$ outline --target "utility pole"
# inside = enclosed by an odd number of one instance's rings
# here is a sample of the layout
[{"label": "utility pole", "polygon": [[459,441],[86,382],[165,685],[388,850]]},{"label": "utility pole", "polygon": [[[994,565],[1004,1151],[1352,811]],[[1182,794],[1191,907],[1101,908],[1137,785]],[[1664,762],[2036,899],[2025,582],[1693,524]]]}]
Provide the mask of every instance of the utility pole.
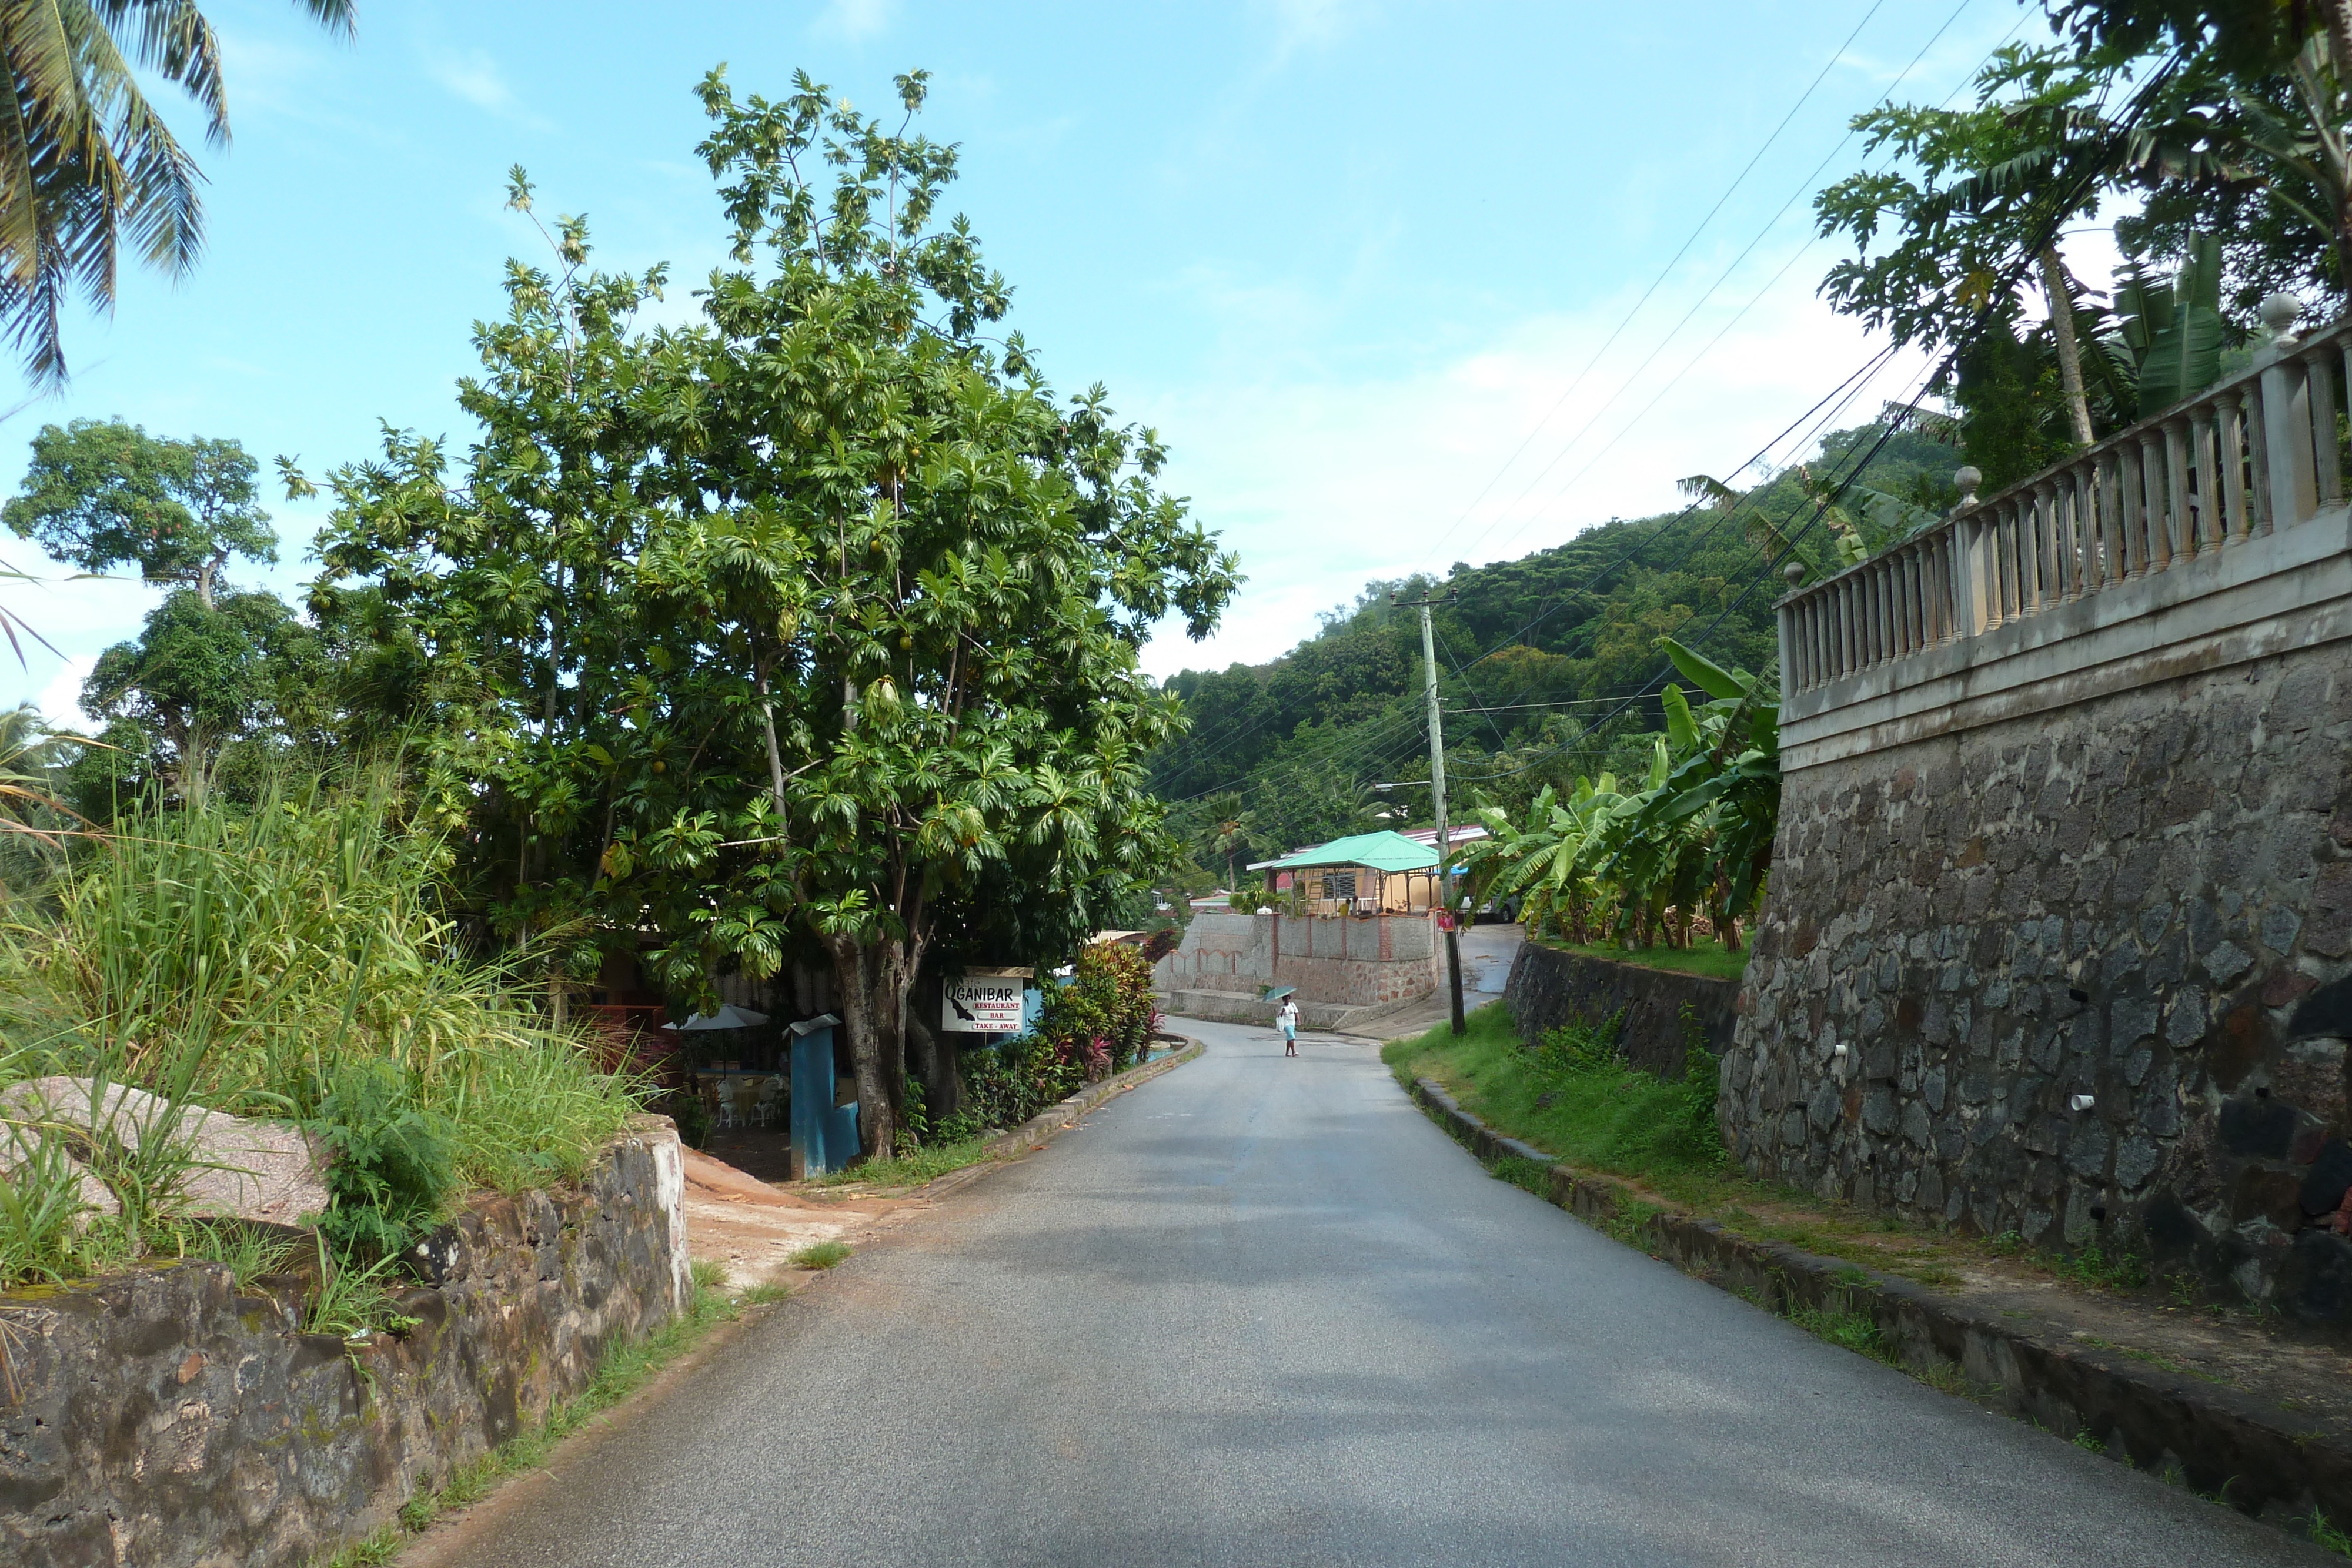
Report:
[{"label": "utility pole", "polygon": [[1459,1036],[1465,1029],[1457,931],[1458,913],[1453,908],[1450,830],[1447,812],[1441,713],[1431,612],[1433,603],[1458,601],[1457,589],[1439,600],[1427,595],[1416,601],[1401,601],[1391,590],[1391,604],[1419,609],[1424,654],[1425,682],[1436,834],[1438,898],[1444,910],[1444,929],[1450,994],[1452,1032]]}]

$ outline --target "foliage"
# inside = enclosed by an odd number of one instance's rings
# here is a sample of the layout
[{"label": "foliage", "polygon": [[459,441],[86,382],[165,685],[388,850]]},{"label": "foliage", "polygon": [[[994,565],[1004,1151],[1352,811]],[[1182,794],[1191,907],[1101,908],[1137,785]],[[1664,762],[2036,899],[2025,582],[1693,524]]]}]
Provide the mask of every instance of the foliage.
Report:
[{"label": "foliage", "polygon": [[262,562],[275,562],[277,538],[258,503],[255,460],[234,440],[193,437],[185,441],[157,437],[125,421],[81,419],[63,428],[47,424],[31,442],[32,455],[21,493],[0,508],[0,518],[20,538],[34,539],[48,556],[93,573],[135,563],[144,581],[189,584],[210,609],[218,570],[232,554]]},{"label": "foliage", "polygon": [[[126,245],[137,259],[177,276],[192,268],[202,246],[201,172],[142,91],[135,73],[145,70],[187,93],[202,111],[210,139],[226,143],[228,120],[218,41],[208,21],[188,0],[61,0],[12,13],[0,38],[15,105],[0,141],[0,326],[37,382],[54,385],[66,372],[58,317],[75,287],[101,311],[113,305],[120,254]],[[356,12],[350,0],[299,0],[314,19],[348,36]]]},{"label": "foliage", "polygon": [[1527,1049],[1505,1005],[1496,1001],[1471,1012],[1460,1037],[1443,1025],[1415,1039],[1390,1042],[1381,1057],[1403,1083],[1425,1075],[1446,1084],[1474,1113],[1565,1161],[1594,1170],[1643,1179],[1718,1176],[1727,1162],[1716,1120],[1714,1059],[1692,1057],[1680,1079],[1664,1079],[1627,1067],[1612,1051],[1595,1048],[1603,1032],[1585,1030],[1572,1062],[1549,1048]]},{"label": "foliage", "polygon": [[978,1127],[1013,1128],[1088,1083],[1126,1069],[1144,1053],[1155,1019],[1150,965],[1135,949],[1120,943],[1097,943],[1082,948],[1066,983],[1044,987],[1044,1009],[1032,1033],[961,1055],[958,1064],[969,1116]]},{"label": "foliage", "polygon": [[793,1266],[817,1270],[829,1270],[846,1260],[853,1249],[847,1245],[835,1239],[810,1244],[795,1251],[788,1260]]},{"label": "foliage", "polygon": [[262,776],[297,749],[325,750],[337,733],[336,694],[339,678],[335,649],[273,593],[228,591],[206,607],[194,591],[181,590],[148,613],[138,641],[117,643],[101,653],[82,688],[82,708],[100,723],[100,746],[83,748],[66,777],[65,790],[75,811],[103,823],[157,785],[174,796],[199,794],[217,781],[249,800]]},{"label": "foliage", "polygon": [[331,1206],[317,1228],[346,1256],[378,1258],[396,1255],[411,1242],[419,1226],[436,1218],[454,1182],[453,1152],[456,1134],[446,1117],[417,1105],[406,1076],[398,1066],[382,1058],[359,1057],[333,1063],[329,1071],[317,1115],[305,1125],[330,1155],[326,1174]]},{"label": "foliage", "polygon": [[[511,970],[474,962],[437,903],[447,853],[436,836],[403,821],[388,779],[376,772],[345,779],[278,779],[248,807],[212,798],[164,811],[150,800],[65,874],[47,910],[20,910],[0,938],[0,1086],[46,1073],[89,1074],[237,1114],[314,1122],[362,1156],[337,1176],[339,1209],[376,1206],[394,1221],[423,1217],[444,1168],[457,1185],[514,1191],[579,1175],[593,1149],[618,1130],[636,1105],[630,1084],[602,1073],[572,1031],[553,1025],[512,988]],[[145,1168],[100,1168],[130,1218],[168,1222],[187,1157],[169,1136],[141,1138]],[[101,1224],[90,1222],[83,1253],[106,1242]],[[153,1246],[156,1234],[134,1234],[132,1246]]]},{"label": "foliage", "polygon": [[1518,899],[1520,919],[1529,931],[1585,944],[1604,934],[1634,947],[1663,938],[1676,947],[1689,946],[1694,919],[1702,910],[1727,949],[1738,946],[1738,926],[1761,898],[1777,820],[1780,785],[1777,697],[1756,674],[1728,672],[1668,639],[1669,658],[1709,699],[1694,711],[1676,685],[1664,688],[1668,733],[1654,743],[1648,770],[1638,787],[1622,788],[1612,773],[1579,780],[1566,793],[1540,792],[1521,826],[1497,807],[1481,811],[1490,835],[1467,846],[1462,856],[1475,899]]},{"label": "foliage", "polygon": [[1874,424],[1832,433],[1807,460],[1741,492],[1731,507],[1706,504],[1665,516],[1599,523],[1560,546],[1480,567],[1457,566],[1442,580],[1376,581],[1325,619],[1322,631],[1268,664],[1180,673],[1166,683],[1191,723],[1150,757],[1150,788],[1171,803],[1171,822],[1217,879],[1227,872],[1212,837],[1218,823],[1247,815],[1239,864],[1349,833],[1432,821],[1418,619],[1388,604],[1388,590],[1460,591],[1434,611],[1452,814],[1460,821],[1489,804],[1519,818],[1544,787],[1564,794],[1578,777],[1643,772],[1666,718],[1656,688],[1660,636],[1676,635],[1727,668],[1769,669],[1777,649],[1771,603],[1785,588],[1764,551],[1768,533],[1798,538],[1802,558],[1828,570],[1824,535],[1840,525],[1812,526],[1820,495],[1851,476],[1840,512],[1874,548],[1915,527],[1925,511],[1949,506],[1958,455],[1931,433],[1897,428],[1864,464],[1885,427]]},{"label": "foliage", "polygon": [[2172,66],[2134,135],[2129,161],[2133,175],[2149,192],[2144,210],[2118,221],[2116,233],[2128,251],[2184,259],[2196,235],[2222,235],[2226,296],[2231,312],[2243,320],[2264,294],[2280,287],[2342,299],[2352,277],[2352,166],[2346,134],[2352,126],[2352,101],[2341,60],[2352,53],[2352,16],[2341,0],[2284,6],[2266,0],[2045,0],[2072,47],[2074,68],[2088,79],[2110,81]]},{"label": "foliage", "polygon": [[[1853,118],[1867,152],[1891,152],[1891,161],[1827,186],[1815,199],[1816,225],[1824,235],[1845,235],[1859,252],[1832,265],[1822,288],[1834,308],[1903,343],[1941,348],[1966,344],[1988,319],[2012,323],[2020,313],[2023,260],[2039,258],[2063,223],[2093,210],[2121,151],[2096,111],[2100,80],[2070,67],[2065,50],[2009,45],[1998,51],[1975,78],[1975,102],[1963,108],[1884,104]],[[2043,291],[2070,311],[2072,299],[2044,278]]]},{"label": "foliage", "polygon": [[[905,1100],[905,995],[929,954],[1057,958],[1174,856],[1139,762],[1180,721],[1137,670],[1137,648],[1166,613],[1205,635],[1234,586],[1232,562],[1155,483],[1165,455],[1154,433],[1118,425],[1099,387],[1058,403],[1020,337],[983,338],[1009,299],[964,221],[935,221],[956,152],[858,116],[803,76],[785,99],[738,98],[716,71],[701,87],[712,132],[698,150],[719,182],[733,246],[692,327],[644,334],[631,323],[664,279],[588,273],[585,225],[562,218],[552,238],[561,275],[510,266],[508,318],[477,333],[486,373],[460,390],[483,434],[455,474],[438,443],[395,434],[381,464],[337,471],[315,605],[330,620],[363,612],[390,673],[384,695],[431,729],[436,806],[466,827],[461,873],[471,904],[515,943],[574,973],[643,928],[660,932],[659,979],[677,998],[707,997],[723,967],[765,978],[797,953],[828,959],[856,1073],[864,1145],[887,1158]],[[925,96],[920,73],[898,81],[908,121]],[[510,201],[529,213],[532,192],[518,172]]]},{"label": "foliage", "polygon": [[1608,961],[1737,980],[1744,974],[1748,954],[1723,946],[1719,941],[1709,937],[1695,937],[1689,946],[1656,946],[1628,950],[1620,944],[1590,943],[1577,944],[1545,936],[1546,945]]},{"label": "foliage", "polygon": [[976,1122],[950,1117],[953,1126],[945,1123],[926,1136],[920,1146],[905,1148],[890,1161],[869,1161],[815,1178],[819,1186],[857,1185],[878,1187],[907,1187],[922,1186],[940,1176],[992,1158]]}]

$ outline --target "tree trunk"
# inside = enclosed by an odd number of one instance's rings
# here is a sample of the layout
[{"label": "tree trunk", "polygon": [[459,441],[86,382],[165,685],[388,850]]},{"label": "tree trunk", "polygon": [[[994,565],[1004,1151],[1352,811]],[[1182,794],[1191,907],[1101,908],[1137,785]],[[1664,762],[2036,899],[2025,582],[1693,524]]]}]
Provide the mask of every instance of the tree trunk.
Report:
[{"label": "tree trunk", "polygon": [[850,1048],[860,1107],[860,1135],[864,1152],[873,1160],[891,1159],[898,1151],[900,1109],[905,1100],[907,998],[927,942],[919,914],[912,922],[919,929],[904,946],[895,941],[866,942],[850,935],[824,938],[834,960],[839,1012]]},{"label": "tree trunk", "polygon": [[933,1125],[961,1109],[961,1084],[955,1074],[952,1051],[943,1051],[936,1034],[916,1011],[909,1010],[905,1019],[905,1033],[911,1072],[923,1084],[926,1114]]},{"label": "tree trunk", "polygon": [[226,551],[217,551],[198,569],[196,586],[202,606],[208,611],[215,610],[215,587],[217,572],[226,559]]},{"label": "tree trunk", "polygon": [[2063,263],[2055,246],[2044,247],[2039,258],[2061,373],[2062,383],[2076,444],[2086,448],[2094,439],[2072,309],[2071,296],[2066,287]]},{"label": "tree trunk", "polygon": [[871,1160],[886,1160],[894,1156],[897,1136],[897,1105],[886,1070],[885,1043],[878,1032],[872,958],[875,951],[855,936],[827,936],[824,940],[834,960],[839,1013],[850,1050],[859,1103],[859,1129],[862,1152]]}]

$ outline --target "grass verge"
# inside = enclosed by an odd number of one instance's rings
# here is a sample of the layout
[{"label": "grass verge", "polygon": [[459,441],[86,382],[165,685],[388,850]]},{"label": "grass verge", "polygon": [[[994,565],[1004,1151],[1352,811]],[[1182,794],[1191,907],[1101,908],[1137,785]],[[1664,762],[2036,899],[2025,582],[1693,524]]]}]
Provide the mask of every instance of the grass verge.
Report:
[{"label": "grass verge", "polygon": [[[1495,1130],[1535,1144],[1571,1167],[1638,1184],[1651,1198],[1715,1219],[1735,1233],[1894,1274],[1936,1289],[1956,1286],[1970,1265],[2001,1262],[2088,1291],[2126,1293],[2145,1288],[2149,1277],[2140,1259],[2088,1252],[2072,1260],[2029,1251],[2013,1237],[1978,1239],[1937,1231],[1756,1181],[1727,1165],[1714,1119],[1715,1086],[1706,1072],[1669,1081],[1627,1069],[1612,1055],[1605,1027],[1556,1031],[1542,1050],[1530,1051],[1521,1040],[1505,1005],[1496,1001],[1467,1015],[1465,1034],[1456,1039],[1446,1026],[1383,1047],[1382,1058],[1408,1092],[1415,1077],[1432,1078]],[[1619,1218],[1601,1228],[1632,1242],[1654,1204],[1621,1200]],[[1502,1176],[1541,1195],[1549,1191],[1532,1171]]]},{"label": "grass verge", "polygon": [[756,1287],[738,1299],[727,1294],[724,1266],[699,1260],[693,1266],[695,1289],[688,1312],[647,1335],[608,1348],[592,1382],[577,1396],[558,1405],[540,1426],[457,1469],[443,1488],[412,1498],[400,1511],[398,1521],[314,1564],[314,1568],[363,1568],[394,1561],[414,1535],[425,1530],[444,1512],[477,1502],[505,1479],[540,1467],[563,1439],[595,1417],[621,1404],[659,1371],[700,1343],[715,1326],[739,1318],[741,1306],[779,1299],[781,1289]]},{"label": "grass verge", "polygon": [[791,1255],[789,1260],[793,1266],[818,1270],[829,1270],[846,1260],[852,1255],[852,1249],[847,1244],[835,1240],[826,1240],[811,1244],[797,1250]]},{"label": "grass verge", "polygon": [[1735,980],[1742,977],[1748,955],[1746,949],[1726,950],[1716,938],[1696,938],[1689,948],[1654,946],[1630,950],[1613,944],[1597,943],[1578,944],[1544,938],[1539,945],[1580,956],[1649,967]]},{"label": "grass verge", "polygon": [[984,1138],[975,1137],[916,1150],[903,1156],[886,1161],[868,1162],[815,1178],[817,1186],[861,1185],[886,1187],[919,1186],[990,1158]]},{"label": "grass verge", "polygon": [[1454,1092],[1489,1124],[1528,1141],[1572,1164],[1643,1179],[1715,1179],[1722,1169],[1723,1155],[1714,1126],[1715,1087],[1711,1074],[1669,1082],[1610,1061],[1572,1061],[1561,1053],[1531,1053],[1522,1043],[1506,1006],[1496,1001],[1468,1014],[1465,1034],[1456,1039],[1447,1025],[1383,1048],[1382,1058],[1408,1088],[1415,1076],[1433,1077]]}]

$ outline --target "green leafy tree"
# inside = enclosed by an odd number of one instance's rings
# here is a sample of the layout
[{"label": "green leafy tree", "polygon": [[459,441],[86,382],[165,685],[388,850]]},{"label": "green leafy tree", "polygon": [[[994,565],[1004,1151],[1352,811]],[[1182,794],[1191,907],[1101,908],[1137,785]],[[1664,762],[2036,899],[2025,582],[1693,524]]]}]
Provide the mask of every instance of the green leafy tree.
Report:
[{"label": "green leafy tree", "polygon": [[[11,78],[13,112],[0,119],[0,323],[36,382],[54,385],[66,373],[58,315],[75,288],[101,310],[113,305],[121,254],[176,276],[191,269],[202,249],[203,216],[197,188],[204,176],[140,88],[140,71],[185,92],[200,109],[209,140],[225,145],[230,134],[218,37],[191,0],[55,0],[48,4],[12,5],[0,15],[0,55]],[[298,0],[329,29],[349,35],[356,11],[350,0]]]},{"label": "green leafy tree", "polygon": [[2196,234],[2226,235],[2233,307],[2243,314],[2271,287],[2315,287],[2341,298],[2352,281],[2352,89],[2345,62],[2352,59],[2352,5],[2337,0],[2289,5],[2272,0],[2048,0],[2047,8],[2071,41],[2081,78],[2103,83],[2169,67],[2169,74],[2134,132],[2128,162],[2137,182],[2152,189],[2146,211],[2117,222],[2118,238],[2164,257],[2187,260]]},{"label": "green leafy tree", "polygon": [[141,427],[121,421],[76,420],[68,426],[46,425],[33,440],[31,463],[19,494],[0,508],[0,518],[20,538],[32,539],[49,556],[95,573],[135,563],[146,582],[192,583],[203,606],[212,608],[219,570],[232,555],[264,562],[275,561],[277,538],[258,504],[256,461],[234,440],[195,437],[184,441],[151,436]]},{"label": "green leafy tree", "polygon": [[[1991,322],[2013,324],[2021,308],[2018,261],[2032,260],[2047,312],[2074,441],[2087,445],[2095,436],[2082,363],[2077,294],[2054,242],[2061,224],[2093,212],[2105,189],[2117,181],[2127,148],[2101,117],[2097,96],[2106,76],[2081,69],[2064,49],[2007,46],[1978,75],[1975,103],[1963,109],[1897,104],[1868,110],[1853,120],[1869,151],[1891,150],[1897,162],[1840,180],[1815,198],[1818,228],[1825,235],[1848,237],[1860,253],[1833,265],[1822,287],[1834,308],[1889,334],[1898,343],[1965,348]],[[1889,243],[1873,254],[1884,232]]]},{"label": "green leafy tree", "polygon": [[172,594],[147,615],[139,640],[116,644],[102,653],[81,691],[81,706],[102,726],[100,747],[88,748],[73,766],[70,788],[76,809],[96,821],[112,817],[118,801],[128,807],[151,780],[183,796],[205,789],[226,747],[252,741],[269,753],[297,746],[321,747],[336,733],[335,661],[331,646],[275,595],[259,591],[227,592],[210,606],[184,589]]},{"label": "green leafy tree", "polygon": [[[484,431],[455,477],[439,444],[394,434],[382,463],[337,471],[316,603],[331,621],[362,601],[418,716],[434,724],[441,808],[468,823],[474,889],[518,941],[574,928],[665,935],[656,963],[676,996],[707,996],[722,967],[770,976],[803,944],[831,961],[871,1155],[892,1152],[907,1095],[907,992],[934,945],[1014,940],[1062,957],[1174,854],[1139,764],[1181,717],[1136,668],[1139,644],[1171,611],[1204,636],[1234,588],[1233,561],[1153,483],[1165,456],[1154,434],[1118,425],[1100,389],[1057,402],[1019,338],[983,338],[1009,300],[964,221],[935,221],[955,152],[861,117],[803,76],[785,99],[739,100],[716,71],[701,87],[714,129],[699,151],[721,182],[733,260],[711,276],[698,324],[642,334],[632,320],[663,279],[588,273],[585,227],[565,218],[551,235],[561,271],[510,267],[508,319],[477,329],[485,371],[459,396]],[[919,73],[898,83],[909,123],[924,95]]]}]

